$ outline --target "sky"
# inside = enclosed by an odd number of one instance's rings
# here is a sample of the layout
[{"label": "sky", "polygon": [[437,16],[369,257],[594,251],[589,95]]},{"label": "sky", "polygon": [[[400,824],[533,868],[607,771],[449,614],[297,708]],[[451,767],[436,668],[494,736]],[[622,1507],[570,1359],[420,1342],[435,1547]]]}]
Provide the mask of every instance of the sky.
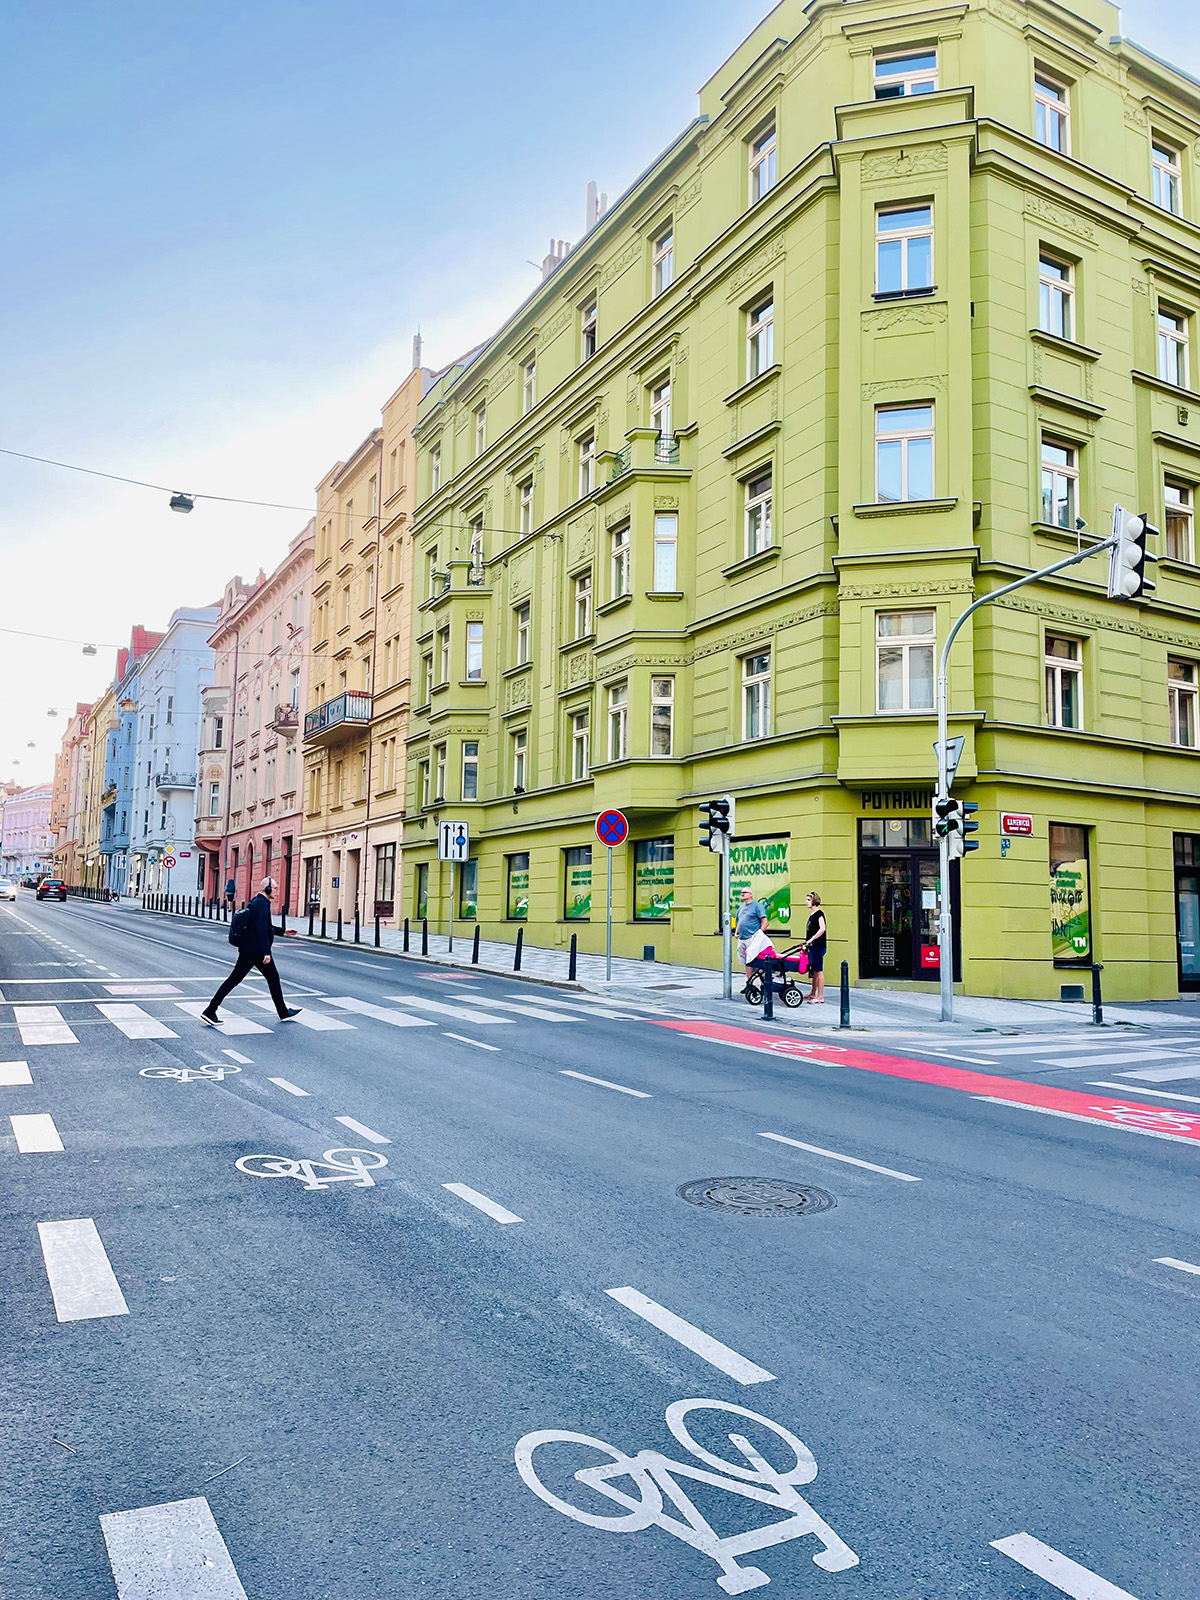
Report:
[{"label": "sky", "polygon": [[[589,179],[615,198],[695,114],[697,89],[768,10],[764,0],[613,0],[604,8],[451,0],[421,5],[409,0],[221,0],[163,5],[160,0],[8,0],[0,30],[0,129],[6,245],[0,264],[0,446],[178,488],[312,507],[315,484],[376,425],[381,405],[410,368],[412,335],[420,325],[426,365],[437,367],[491,334],[540,280],[537,268],[553,237],[579,237]],[[161,630],[175,607],[213,603],[230,577],[272,570],[306,521],[305,512],[200,504],[189,517],[170,512],[166,496],[0,455],[0,780],[46,781],[70,711],[102,693],[134,623]],[[1138,0],[1122,10],[1122,32],[1200,78],[1200,34],[1193,0]],[[4,630],[59,635],[63,644]]]}]

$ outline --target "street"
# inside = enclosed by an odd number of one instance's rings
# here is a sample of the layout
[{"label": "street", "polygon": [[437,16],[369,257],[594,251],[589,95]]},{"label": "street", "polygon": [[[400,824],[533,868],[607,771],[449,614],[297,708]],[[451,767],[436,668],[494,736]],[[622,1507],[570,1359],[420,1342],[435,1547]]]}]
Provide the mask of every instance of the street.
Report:
[{"label": "street", "polygon": [[249,1600],[686,1600],[753,1589],[810,1600],[1013,1600],[1066,1593],[1087,1600],[1174,1600],[1197,1594],[1196,1455],[1200,1026],[983,1038],[975,1049],[921,1037],[806,1036],[804,1013],[788,1018],[783,1051],[755,1042],[772,1028],[741,1004],[702,1015],[671,995],[614,998],[287,938],[274,949],[296,1022],[280,1026],[258,977],[233,992],[214,1031],[197,1018],[234,955],[220,926],[26,893],[0,913],[8,1487],[0,1591],[14,1600],[137,1600],[159,1594]]}]

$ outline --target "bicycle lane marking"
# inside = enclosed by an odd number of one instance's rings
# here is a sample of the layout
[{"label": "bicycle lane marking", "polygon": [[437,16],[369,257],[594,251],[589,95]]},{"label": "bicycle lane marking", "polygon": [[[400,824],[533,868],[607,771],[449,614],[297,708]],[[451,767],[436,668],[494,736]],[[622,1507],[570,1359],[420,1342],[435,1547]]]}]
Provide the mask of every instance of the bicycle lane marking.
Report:
[{"label": "bicycle lane marking", "polygon": [[663,1020],[652,1025],[762,1054],[843,1066],[965,1092],[985,1100],[1192,1145],[1200,1144],[1200,1111],[1192,1112],[1103,1097],[1094,1097],[1048,1084],[1009,1079],[922,1060],[907,1060],[842,1046],[776,1035],[717,1022],[697,1020]]}]

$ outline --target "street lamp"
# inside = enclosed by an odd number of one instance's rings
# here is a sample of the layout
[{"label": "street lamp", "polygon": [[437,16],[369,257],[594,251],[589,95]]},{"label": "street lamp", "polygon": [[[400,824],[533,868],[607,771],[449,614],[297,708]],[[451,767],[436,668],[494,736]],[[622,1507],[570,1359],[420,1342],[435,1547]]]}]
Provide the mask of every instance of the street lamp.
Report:
[{"label": "street lamp", "polygon": [[170,509],[180,513],[190,513],[194,508],[194,496],[178,491],[171,494],[169,502]]}]

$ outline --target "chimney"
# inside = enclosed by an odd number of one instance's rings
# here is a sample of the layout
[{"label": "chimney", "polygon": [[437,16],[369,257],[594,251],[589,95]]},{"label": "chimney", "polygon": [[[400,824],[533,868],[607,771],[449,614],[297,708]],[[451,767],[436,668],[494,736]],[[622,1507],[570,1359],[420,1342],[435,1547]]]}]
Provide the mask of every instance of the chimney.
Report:
[{"label": "chimney", "polygon": [[585,232],[590,231],[605,213],[607,209],[607,195],[598,192],[598,184],[594,181],[588,181],[587,190]]},{"label": "chimney", "polygon": [[418,370],[422,365],[422,339],[419,328],[418,329],[412,340],[412,370]]},{"label": "chimney", "polygon": [[549,252],[541,264],[542,278],[544,282],[568,255],[570,247],[566,241],[551,238]]}]

